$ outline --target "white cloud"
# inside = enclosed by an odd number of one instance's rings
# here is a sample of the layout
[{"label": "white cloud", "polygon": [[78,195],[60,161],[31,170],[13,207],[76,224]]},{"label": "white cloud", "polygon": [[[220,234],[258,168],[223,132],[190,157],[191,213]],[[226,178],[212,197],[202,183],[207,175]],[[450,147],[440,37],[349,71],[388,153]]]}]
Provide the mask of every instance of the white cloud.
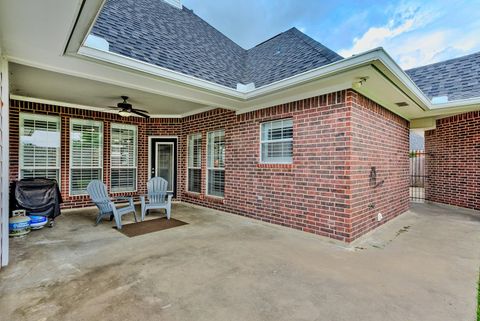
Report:
[{"label": "white cloud", "polygon": [[446,12],[440,12],[431,9],[410,4],[402,6],[393,13],[391,18],[386,25],[369,28],[363,35],[354,39],[351,47],[338,51],[342,56],[347,57],[378,47],[384,47],[403,68],[407,69],[436,62],[470,53],[476,50],[480,50],[480,38],[478,34],[480,22],[469,28],[461,29],[458,25],[436,24],[434,22],[444,19]]},{"label": "white cloud", "polygon": [[414,5],[402,6],[393,13],[393,16],[386,25],[378,27],[371,27],[360,37],[354,39],[352,47],[347,49],[343,49],[339,51],[339,54],[346,57],[366,51],[377,47],[384,46],[397,37],[409,32],[417,29],[423,26],[430,21],[434,15],[425,11],[421,11],[419,7]]}]

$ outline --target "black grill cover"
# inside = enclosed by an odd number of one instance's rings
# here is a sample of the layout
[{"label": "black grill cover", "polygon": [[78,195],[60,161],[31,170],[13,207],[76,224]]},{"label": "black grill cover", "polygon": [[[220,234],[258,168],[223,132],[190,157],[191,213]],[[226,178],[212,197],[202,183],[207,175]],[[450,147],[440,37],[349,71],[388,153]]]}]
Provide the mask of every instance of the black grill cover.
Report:
[{"label": "black grill cover", "polygon": [[62,203],[62,199],[58,185],[59,184],[55,180],[40,178],[36,178],[32,179],[24,179],[13,183],[12,190],[13,194],[11,199],[13,200],[12,209],[26,209],[27,214],[45,216],[50,218],[54,218],[60,215],[60,203]]}]

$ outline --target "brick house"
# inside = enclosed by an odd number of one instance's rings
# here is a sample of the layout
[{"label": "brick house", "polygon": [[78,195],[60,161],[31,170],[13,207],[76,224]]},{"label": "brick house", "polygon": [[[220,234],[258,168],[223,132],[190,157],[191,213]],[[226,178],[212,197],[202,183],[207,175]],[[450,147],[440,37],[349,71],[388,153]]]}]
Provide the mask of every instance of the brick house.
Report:
[{"label": "brick house", "polygon": [[[62,19],[48,19],[48,8],[43,8],[19,31],[5,23],[2,47],[2,205],[3,265],[8,261],[8,238],[8,182],[28,177],[45,176],[59,180],[65,208],[92,206],[84,189],[91,179],[102,179],[112,194],[137,196],[145,193],[146,182],[152,175],[167,178],[176,200],[234,213],[328,237],[349,243],[409,209],[409,129],[426,129],[426,151],[432,155],[427,197],[431,201],[479,209],[479,165],[480,53],[404,72],[381,47],[346,59],[294,28],[280,34],[248,50],[243,49],[176,1],[95,0],[78,7],[65,4],[54,10],[63,12]],[[146,110],[150,118],[119,114],[118,110],[107,108],[121,101],[120,95],[128,95],[133,106]],[[35,35],[41,37],[40,46],[19,44],[15,39],[32,39]],[[9,9],[13,12],[23,10],[21,3]],[[79,142],[87,132],[90,140]]]}]

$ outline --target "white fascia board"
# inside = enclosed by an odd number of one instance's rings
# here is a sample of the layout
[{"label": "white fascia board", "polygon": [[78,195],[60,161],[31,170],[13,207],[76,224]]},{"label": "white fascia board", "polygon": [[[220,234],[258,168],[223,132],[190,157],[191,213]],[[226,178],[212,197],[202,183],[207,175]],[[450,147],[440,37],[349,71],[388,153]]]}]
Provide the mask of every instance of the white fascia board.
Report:
[{"label": "white fascia board", "polygon": [[326,65],[310,70],[300,74],[289,77],[255,89],[247,93],[247,99],[255,98],[264,95],[290,87],[333,75],[349,70],[360,67],[373,62],[379,58],[378,52],[384,49],[377,48],[358,55],[357,55]]},{"label": "white fascia board", "polygon": [[291,87],[340,73],[366,65],[371,64],[376,61],[380,61],[428,107],[429,102],[428,99],[405,73],[382,48],[376,48],[368,51],[297,75],[248,91],[244,92],[208,81],[174,71],[115,53],[100,50],[93,48],[83,46],[78,50],[78,55],[142,72],[204,89],[246,101],[265,95]]},{"label": "white fascia board", "polygon": [[[395,79],[390,79],[394,82],[399,80],[408,90],[413,97],[419,100],[426,111],[433,109],[460,107],[480,103],[480,98],[453,101],[445,104],[433,104],[429,99],[382,47],[379,47],[365,52],[291,77],[245,92],[241,92],[231,88],[154,65],[121,55],[83,46],[78,50],[78,55],[108,63],[121,66],[133,70],[149,74],[212,92],[218,93],[244,102],[246,109],[251,110],[259,109],[259,107],[249,106],[249,101],[253,99],[292,87],[361,67],[370,64],[379,62],[391,72]],[[239,108],[238,111],[243,113],[243,108]]]},{"label": "white fascia board", "polygon": [[395,61],[383,48],[379,48],[378,54],[378,58],[382,63],[397,79],[413,93],[415,97],[419,99],[424,105],[425,109],[430,109],[432,104],[430,100],[413,81],[406,73]]},{"label": "white fascia board", "polygon": [[245,99],[245,95],[232,88],[201,79],[174,71],[135,59],[121,55],[116,53],[108,52],[88,47],[82,46],[78,51],[78,55],[102,61],[149,74],[182,83],[190,85],[218,93],[242,99]]}]

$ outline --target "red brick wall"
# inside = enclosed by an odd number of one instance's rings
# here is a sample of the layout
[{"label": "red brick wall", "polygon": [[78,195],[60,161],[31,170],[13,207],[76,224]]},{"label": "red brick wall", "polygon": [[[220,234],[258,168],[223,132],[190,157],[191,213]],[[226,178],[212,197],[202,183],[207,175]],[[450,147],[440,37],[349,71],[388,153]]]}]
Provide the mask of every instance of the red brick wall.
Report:
[{"label": "red brick wall", "polygon": [[[372,229],[379,224],[373,219],[380,210],[385,216],[384,222],[405,211],[408,205],[408,123],[353,91],[348,90],[312,98],[238,115],[229,110],[217,109],[180,119],[152,119],[122,118],[117,115],[62,107],[12,101],[11,138],[12,154],[11,179],[18,179],[18,115],[20,111],[31,111],[62,115],[62,191],[66,202],[65,207],[83,206],[89,204],[88,197],[68,197],[69,117],[82,117],[104,121],[105,181],[109,184],[109,122],[127,122],[139,125],[139,156],[138,161],[139,193],[143,193],[148,174],[148,160],[146,156],[148,136],[179,136],[179,143],[177,196],[183,201],[218,209],[348,242]],[[283,165],[260,165],[259,144],[261,122],[283,118],[293,118],[293,164]],[[206,196],[206,148],[207,132],[219,129],[225,129],[226,151],[225,174],[225,197],[221,199]],[[202,133],[203,142],[202,155],[202,190],[200,194],[186,193],[186,172],[187,136],[196,133]],[[385,184],[374,189],[369,186],[370,166],[376,166],[379,180],[385,179]],[[375,209],[368,208],[373,202]]]},{"label": "red brick wall", "polygon": [[145,194],[145,183],[148,178],[148,157],[140,157],[148,152],[148,136],[179,136],[181,132],[181,119],[152,119],[147,123],[144,119],[135,117],[125,118],[119,116],[115,114],[57,106],[12,100],[10,110],[10,144],[11,148],[10,157],[10,180],[17,180],[19,173],[19,116],[20,112],[29,112],[46,114],[61,117],[61,190],[64,203],[61,207],[66,208],[80,207],[92,205],[88,196],[84,195],[80,196],[69,196],[69,170],[70,156],[69,152],[70,144],[70,119],[73,118],[97,120],[103,122],[104,137],[103,152],[104,150],[103,171],[103,179],[106,184],[108,189],[110,189],[110,122],[134,124],[138,126],[138,151],[139,155],[138,160],[138,190],[134,193],[117,193],[114,195],[132,195]]},{"label": "red brick wall", "polygon": [[[203,185],[200,196],[185,192],[181,200],[205,206],[221,209],[265,221],[343,240],[348,240],[348,226],[347,219],[349,215],[347,202],[349,197],[346,193],[348,182],[344,167],[348,156],[348,109],[345,104],[345,92],[338,92],[235,116],[233,111],[215,110],[184,119],[182,145],[186,146],[187,134],[202,132],[204,161],[206,153],[205,144],[207,131],[224,128],[226,141],[225,190],[225,198],[221,200],[205,196]],[[261,122],[284,118],[293,118],[293,165],[259,165],[259,134]],[[205,178],[206,170],[204,162],[201,175]],[[263,197],[261,201],[256,198]]]},{"label": "red brick wall", "polygon": [[[408,156],[409,144],[409,125],[407,121],[361,95],[350,91],[352,120],[351,180],[352,184],[351,189],[352,197],[351,201],[352,221],[352,238],[356,238],[408,210],[409,206],[409,160]],[[370,179],[373,166],[376,171],[376,182]],[[377,221],[378,212],[384,217],[381,221]]]},{"label": "red brick wall", "polygon": [[427,156],[427,175],[426,200],[479,210],[480,210],[480,112],[476,111],[437,120],[436,129],[425,132],[425,145]]},{"label": "red brick wall", "polygon": [[[204,185],[200,195],[184,193],[182,200],[205,206],[211,207],[349,242],[407,210],[409,205],[408,192],[408,149],[409,125],[407,121],[353,91],[345,91],[321,96],[236,116],[232,111],[216,110],[184,119],[182,142],[185,147],[188,134],[201,132],[204,142],[202,151],[205,159],[206,131],[224,128],[226,137],[226,179],[225,198],[221,200],[209,198],[205,194]],[[261,122],[289,117],[293,119],[294,133],[293,165],[273,165],[267,166],[259,164],[259,130]],[[379,182],[383,180],[383,184],[376,187],[370,186],[369,174],[372,166],[376,167]],[[384,218],[380,223],[375,220],[380,211]],[[204,163],[202,174],[204,179],[206,169]]]}]

